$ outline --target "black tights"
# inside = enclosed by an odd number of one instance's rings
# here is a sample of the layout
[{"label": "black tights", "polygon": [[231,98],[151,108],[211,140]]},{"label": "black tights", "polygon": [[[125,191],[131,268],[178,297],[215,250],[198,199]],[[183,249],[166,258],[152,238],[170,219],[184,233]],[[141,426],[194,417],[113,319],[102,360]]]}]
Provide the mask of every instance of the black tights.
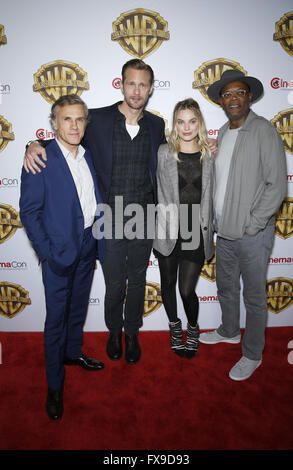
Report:
[{"label": "black tights", "polygon": [[163,303],[170,323],[178,321],[177,312],[176,287],[177,279],[177,273],[179,269],[178,285],[184,308],[188,322],[191,326],[196,326],[198,318],[199,303],[198,298],[195,292],[195,287],[201,271],[202,265],[188,260],[182,260],[176,257],[168,256],[170,257],[159,257],[159,265],[161,281],[161,290]]}]

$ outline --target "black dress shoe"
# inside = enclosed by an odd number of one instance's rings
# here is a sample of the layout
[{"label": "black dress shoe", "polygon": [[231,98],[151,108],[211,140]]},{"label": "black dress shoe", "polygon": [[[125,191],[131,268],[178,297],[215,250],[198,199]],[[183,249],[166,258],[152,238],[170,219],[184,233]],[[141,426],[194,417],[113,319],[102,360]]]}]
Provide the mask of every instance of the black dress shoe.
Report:
[{"label": "black dress shoe", "polygon": [[61,419],[63,412],[63,394],[62,390],[51,390],[49,387],[48,391],[46,405],[46,410],[49,417],[53,420],[57,420]]},{"label": "black dress shoe", "polygon": [[119,333],[110,333],[109,336],[106,349],[107,354],[111,360],[119,360],[122,356],[122,336],[121,332]]},{"label": "black dress shoe", "polygon": [[141,351],[137,335],[129,336],[130,335],[125,335],[125,357],[126,361],[130,364],[134,364],[138,362],[140,358],[141,354]]},{"label": "black dress shoe", "polygon": [[82,354],[82,356],[76,359],[65,358],[64,360],[64,364],[67,365],[78,365],[82,367],[82,368],[86,370],[90,370],[94,371],[103,369],[105,365],[101,362],[93,358],[89,358]]}]

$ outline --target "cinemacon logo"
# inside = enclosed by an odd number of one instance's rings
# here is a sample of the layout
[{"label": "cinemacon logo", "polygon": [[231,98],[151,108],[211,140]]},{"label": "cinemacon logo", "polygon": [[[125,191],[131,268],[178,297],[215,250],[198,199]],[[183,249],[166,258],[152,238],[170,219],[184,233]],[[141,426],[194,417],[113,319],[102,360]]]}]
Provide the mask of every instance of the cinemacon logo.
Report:
[{"label": "cinemacon logo", "polygon": [[55,138],[55,133],[53,131],[49,131],[43,128],[41,128],[37,130],[35,134],[37,138],[37,139],[42,140],[47,139],[51,139]]},{"label": "cinemacon logo", "polygon": [[198,296],[199,301],[203,303],[215,303],[219,302],[218,297],[217,295],[213,296],[215,295],[212,295],[208,296]]},{"label": "cinemacon logo", "polygon": [[[171,85],[170,81],[168,80],[161,80],[155,79],[154,82],[154,89],[163,89],[167,90],[170,89]],[[120,78],[117,77],[112,80],[112,86],[116,89],[120,89],[121,87],[121,78]]]},{"label": "cinemacon logo", "polygon": [[278,77],[274,77],[271,81],[270,84],[273,89],[282,89],[284,90],[293,89],[293,80],[283,80],[283,79]]},{"label": "cinemacon logo", "polygon": [[23,261],[17,261],[13,260],[15,261],[4,261],[6,262],[0,261],[0,269],[5,270],[14,270],[27,269],[27,263]]},{"label": "cinemacon logo", "polygon": [[14,178],[3,177],[5,178],[0,178],[0,188],[9,187],[17,187],[18,185],[18,179]]},{"label": "cinemacon logo", "polygon": [[270,257],[268,260],[268,264],[275,265],[275,264],[282,265],[292,265],[293,263],[293,258],[291,257],[273,257],[275,258]]}]

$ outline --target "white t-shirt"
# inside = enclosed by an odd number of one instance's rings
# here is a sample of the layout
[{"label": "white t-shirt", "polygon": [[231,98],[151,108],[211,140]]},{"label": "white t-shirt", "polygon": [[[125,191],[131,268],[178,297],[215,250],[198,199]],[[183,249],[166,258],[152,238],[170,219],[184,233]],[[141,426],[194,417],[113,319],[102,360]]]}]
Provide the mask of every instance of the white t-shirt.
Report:
[{"label": "white t-shirt", "polygon": [[135,138],[137,134],[138,134],[140,126],[138,125],[131,125],[126,123],[126,128],[132,140],[134,139],[134,136]]},{"label": "white t-shirt", "polygon": [[221,145],[215,160],[215,181],[214,202],[214,206],[215,216],[218,224],[219,224],[222,213],[225,195],[229,172],[231,160],[235,144],[238,134],[240,128],[232,129],[228,128],[223,137]]}]

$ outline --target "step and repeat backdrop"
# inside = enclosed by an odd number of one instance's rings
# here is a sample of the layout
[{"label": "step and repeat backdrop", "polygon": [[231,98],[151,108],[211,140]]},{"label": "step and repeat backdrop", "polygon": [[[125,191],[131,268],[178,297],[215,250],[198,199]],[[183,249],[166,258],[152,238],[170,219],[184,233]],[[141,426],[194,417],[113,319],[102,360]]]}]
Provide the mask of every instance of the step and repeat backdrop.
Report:
[{"label": "step and repeat backdrop", "polygon": [[[293,21],[292,0],[248,0],[244,2],[207,0],[171,0],[151,1],[113,0],[109,3],[97,0],[53,0],[42,5],[36,0],[21,1],[11,0],[2,5],[0,12],[0,327],[1,331],[43,331],[45,315],[45,304],[40,265],[23,229],[19,215],[20,177],[26,141],[54,137],[48,118],[51,105],[60,95],[76,92],[91,107],[107,106],[122,99],[120,84],[122,64],[134,57],[141,58],[151,65],[155,73],[154,91],[146,108],[163,117],[166,125],[166,136],[170,133],[173,109],[177,101],[191,96],[198,101],[204,115],[209,135],[215,138],[226,118],[221,108],[210,101],[206,93],[207,87],[227,69],[238,69],[261,80],[265,90],[263,98],[251,108],[272,122],[282,137],[287,156],[288,192],[277,215],[274,247],[268,262],[267,290],[268,326],[293,325],[293,223],[292,219],[293,201]],[[156,259],[152,254],[148,266],[143,330],[167,330],[167,319],[161,299],[159,268]],[[215,258],[210,263],[204,265],[197,287],[200,304],[200,328],[218,327],[221,316],[215,280]],[[104,331],[104,282],[101,266],[97,263],[90,298],[85,331]],[[179,314],[186,324],[181,301],[178,295]],[[245,308],[241,304],[241,326],[244,326]]]}]

